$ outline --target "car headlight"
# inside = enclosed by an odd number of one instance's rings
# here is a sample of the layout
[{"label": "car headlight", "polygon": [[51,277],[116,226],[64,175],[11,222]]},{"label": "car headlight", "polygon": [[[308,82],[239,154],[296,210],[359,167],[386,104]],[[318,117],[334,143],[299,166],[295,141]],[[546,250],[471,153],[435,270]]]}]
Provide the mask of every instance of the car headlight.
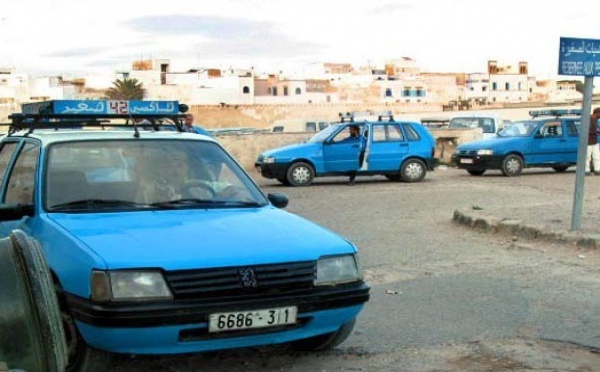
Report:
[{"label": "car headlight", "polygon": [[489,149],[481,149],[477,151],[477,155],[489,156],[493,155],[493,150]]},{"label": "car headlight", "polygon": [[172,299],[172,294],[165,281],[163,275],[158,271],[152,270],[130,271],[123,270],[121,271],[94,271],[92,274],[92,300],[99,301],[149,300],[166,299]]},{"label": "car headlight", "polygon": [[271,156],[267,157],[264,157],[263,159],[263,163],[266,164],[271,164],[276,162],[276,161],[275,157]]},{"label": "car headlight", "polygon": [[341,256],[323,257],[317,261],[317,274],[315,282],[315,286],[326,285],[332,285],[357,281],[362,279],[362,272],[358,258],[356,255],[345,255]]}]

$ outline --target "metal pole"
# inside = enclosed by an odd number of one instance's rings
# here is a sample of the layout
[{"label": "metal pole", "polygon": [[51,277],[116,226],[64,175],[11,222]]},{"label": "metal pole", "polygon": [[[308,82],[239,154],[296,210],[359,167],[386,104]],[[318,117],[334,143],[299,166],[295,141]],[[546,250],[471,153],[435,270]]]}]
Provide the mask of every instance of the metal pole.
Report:
[{"label": "metal pole", "polygon": [[581,125],[579,136],[579,141],[577,163],[575,188],[572,218],[571,229],[572,231],[579,230],[581,226],[582,213],[583,209],[584,186],[586,163],[585,165],[588,142],[591,106],[593,87],[593,76],[585,76],[584,81],[584,92],[582,108]]}]

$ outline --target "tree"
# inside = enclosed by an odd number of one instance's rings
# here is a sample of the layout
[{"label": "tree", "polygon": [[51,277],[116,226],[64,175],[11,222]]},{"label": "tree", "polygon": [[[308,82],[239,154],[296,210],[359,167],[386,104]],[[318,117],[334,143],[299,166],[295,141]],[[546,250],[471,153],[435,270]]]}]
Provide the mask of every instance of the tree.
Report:
[{"label": "tree", "polygon": [[134,78],[125,78],[122,80],[118,79],[113,82],[113,87],[109,88],[106,93],[108,99],[115,100],[139,100],[143,99],[145,91],[141,82]]}]

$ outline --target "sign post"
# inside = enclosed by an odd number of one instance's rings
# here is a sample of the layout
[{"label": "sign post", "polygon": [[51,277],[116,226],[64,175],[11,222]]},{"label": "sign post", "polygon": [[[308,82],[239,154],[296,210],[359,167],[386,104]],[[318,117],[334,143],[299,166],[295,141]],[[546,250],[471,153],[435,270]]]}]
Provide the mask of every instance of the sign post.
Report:
[{"label": "sign post", "polygon": [[597,125],[597,123],[590,123],[590,117],[593,86],[593,76],[600,76],[600,40],[560,37],[559,60],[559,75],[567,75],[584,76],[584,94],[582,108],[581,128],[579,138],[576,177],[573,208],[571,230],[579,230],[581,226],[581,220],[583,208],[584,184],[585,181],[586,157],[590,125]]}]

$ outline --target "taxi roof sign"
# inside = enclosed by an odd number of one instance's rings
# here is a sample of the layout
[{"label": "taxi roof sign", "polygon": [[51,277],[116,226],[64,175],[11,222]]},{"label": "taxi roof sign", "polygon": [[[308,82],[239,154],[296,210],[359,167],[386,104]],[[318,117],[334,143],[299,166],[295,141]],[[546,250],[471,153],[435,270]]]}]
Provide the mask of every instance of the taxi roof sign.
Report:
[{"label": "taxi roof sign", "polygon": [[71,115],[75,116],[79,115],[88,116],[133,115],[176,115],[187,110],[187,105],[180,105],[178,101],[153,101],[131,100],[54,100],[48,101],[22,104],[22,113],[26,115]]}]

